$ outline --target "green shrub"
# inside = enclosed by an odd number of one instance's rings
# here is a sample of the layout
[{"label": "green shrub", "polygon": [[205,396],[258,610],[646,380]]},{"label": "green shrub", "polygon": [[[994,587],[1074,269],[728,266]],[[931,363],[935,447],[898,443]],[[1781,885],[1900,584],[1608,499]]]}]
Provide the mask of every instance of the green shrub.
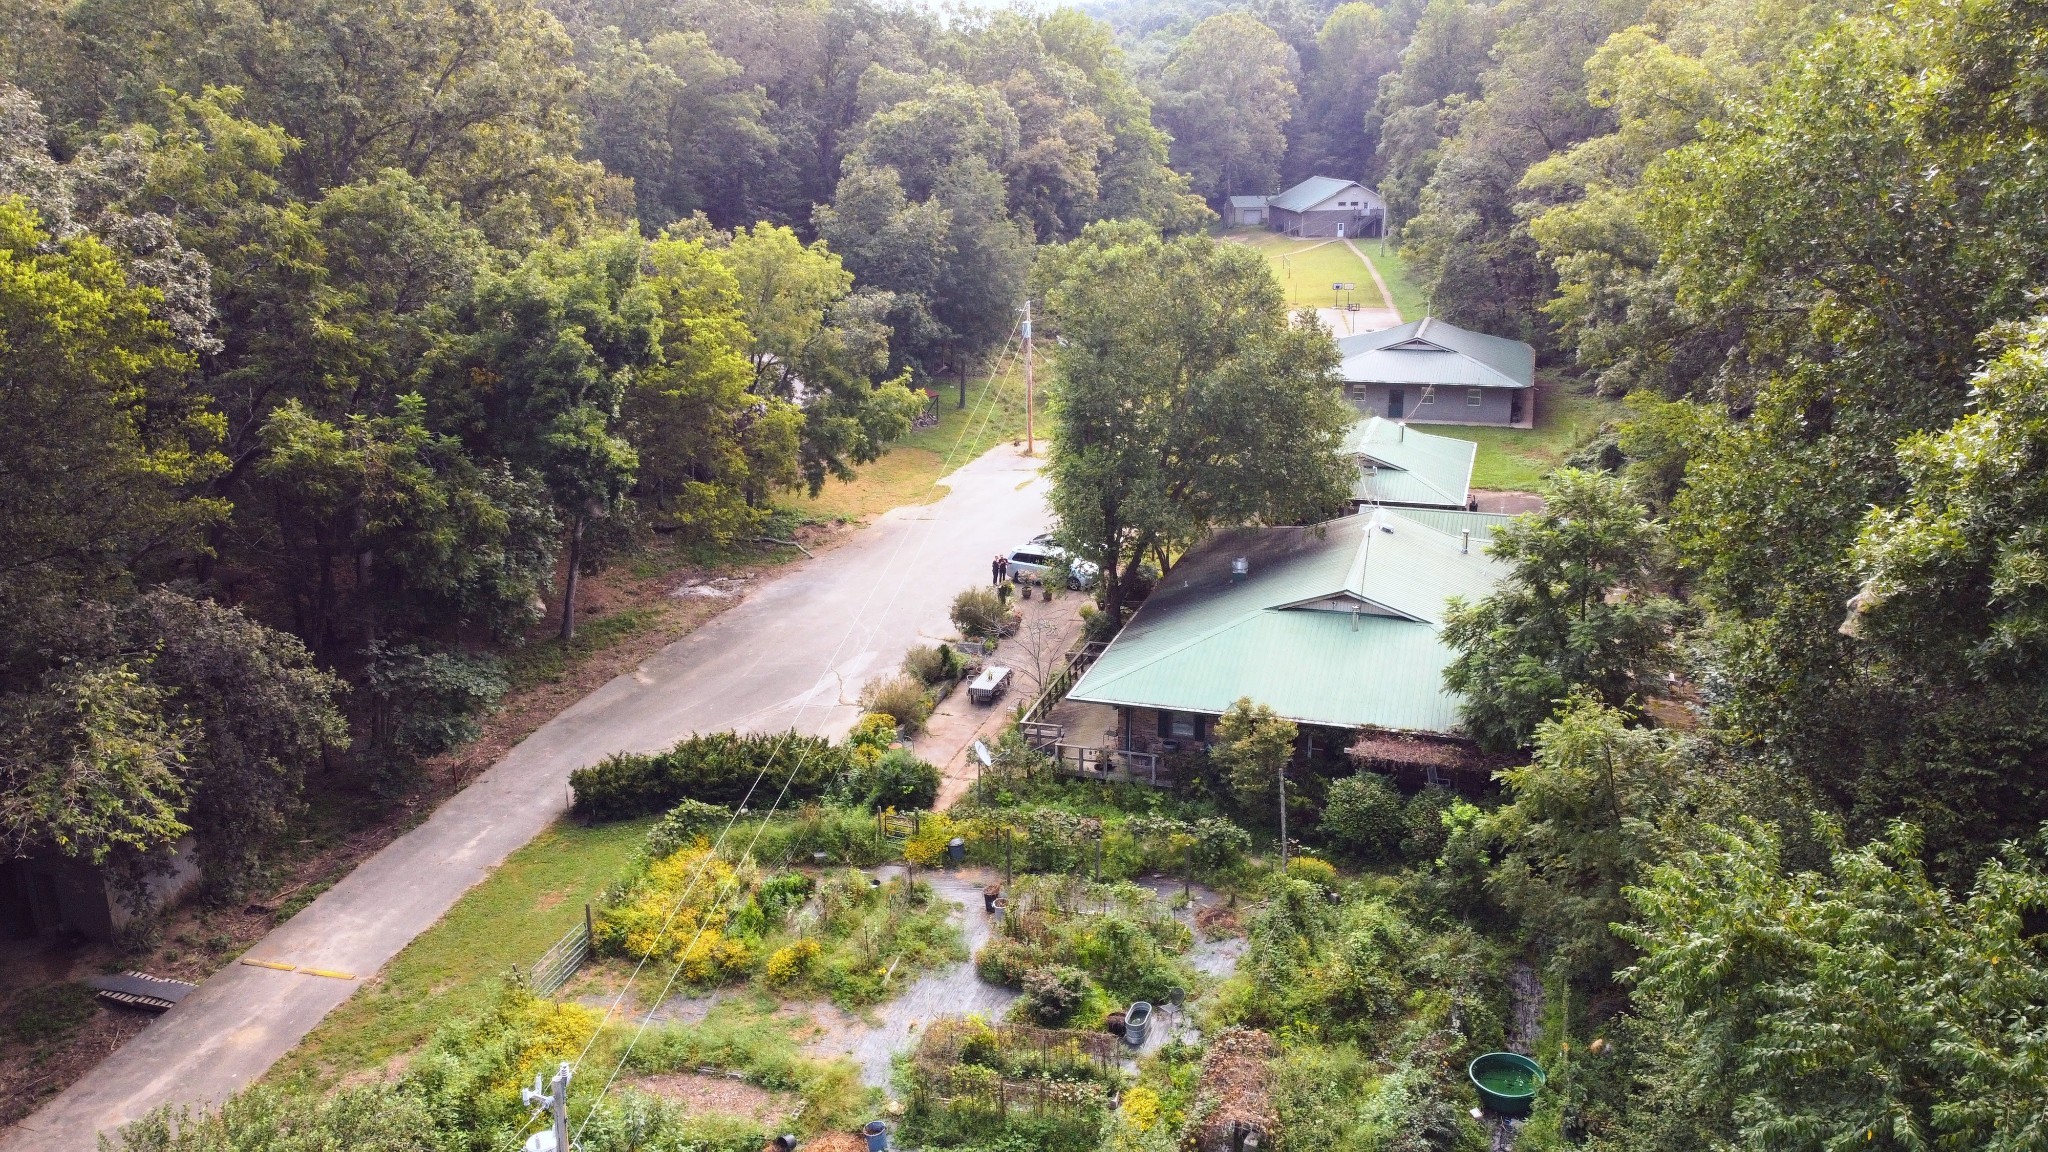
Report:
[{"label": "green shrub", "polygon": [[386,784],[397,784],[417,762],[477,738],[481,731],[481,717],[496,705],[509,686],[501,663],[494,657],[425,650],[411,644],[395,647],[371,644],[365,677],[370,706],[370,736],[366,751],[384,761]]},{"label": "green shrub", "polygon": [[1331,845],[1347,855],[1366,862],[1389,861],[1399,854],[1407,829],[1402,798],[1390,779],[1377,773],[1361,773],[1337,780],[1330,787],[1320,826],[1321,831]]},{"label": "green shrub", "polygon": [[975,587],[963,591],[955,597],[951,610],[951,620],[964,636],[985,639],[997,639],[1008,624],[1010,612],[1002,597],[993,589]]},{"label": "green shrub", "polygon": [[890,808],[905,810],[929,808],[936,798],[940,778],[939,769],[905,749],[891,749],[869,765],[852,765],[842,779],[837,791],[842,801],[874,811]]},{"label": "green shrub", "polygon": [[861,692],[860,703],[865,712],[890,716],[904,732],[914,734],[922,729],[931,712],[933,703],[924,684],[912,676],[899,675],[870,681]]},{"label": "green shrub", "polygon": [[686,798],[670,808],[649,832],[646,843],[648,855],[653,858],[666,857],[695,841],[698,836],[726,824],[733,815],[732,809]]},{"label": "green shrub", "polygon": [[957,680],[964,670],[964,661],[950,644],[914,646],[906,654],[901,667],[903,672],[928,686],[936,686]]},{"label": "green shrub", "polygon": [[1442,816],[1451,809],[1458,799],[1456,793],[1446,788],[1430,787],[1407,799],[1403,809],[1402,855],[1409,861],[1419,863],[1434,861],[1443,851],[1449,839],[1449,831]]},{"label": "green shrub", "polygon": [[1297,856],[1290,859],[1287,866],[1287,875],[1294,879],[1306,881],[1325,889],[1335,888],[1337,877],[1336,869],[1326,861],[1309,856]]},{"label": "green shrub", "polygon": [[793,731],[778,735],[718,733],[688,738],[665,752],[653,754],[619,754],[571,774],[574,814],[593,820],[625,819],[667,811],[686,798],[714,804],[768,806],[780,792],[784,802],[818,797],[845,771],[847,752],[822,738],[799,735]]},{"label": "green shrub", "polygon": [[1022,1004],[1039,1024],[1056,1025],[1066,1022],[1088,997],[1092,983],[1088,975],[1077,968],[1065,965],[1045,965],[1027,971],[1022,978]]}]

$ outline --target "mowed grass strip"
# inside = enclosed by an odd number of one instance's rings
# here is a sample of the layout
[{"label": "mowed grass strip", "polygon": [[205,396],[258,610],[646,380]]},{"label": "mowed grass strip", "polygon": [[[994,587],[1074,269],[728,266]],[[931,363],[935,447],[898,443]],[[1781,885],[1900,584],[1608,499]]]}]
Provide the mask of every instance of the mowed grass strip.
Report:
[{"label": "mowed grass strip", "polygon": [[1418,320],[1429,314],[1429,304],[1427,296],[1413,280],[1409,267],[1398,248],[1391,244],[1383,246],[1378,239],[1358,240],[1357,245],[1379,272],[1393,298],[1392,307],[1396,309],[1404,322]]},{"label": "mowed grass strip", "polygon": [[[800,492],[784,498],[781,505],[805,517],[860,522],[897,507],[935,502],[950,490],[936,482],[944,475],[978,457],[996,445],[1021,438],[1025,432],[1022,364],[1015,353],[997,356],[1000,375],[990,376],[969,377],[966,408],[960,408],[957,382],[933,380],[926,386],[937,393],[938,423],[934,427],[912,431],[876,461],[856,467],[857,477],[849,482],[829,478],[816,498]],[[1041,349],[1034,402],[1039,452],[1043,453],[1048,425],[1044,386],[1048,379],[1047,360]]]},{"label": "mowed grass strip", "polygon": [[588,826],[560,821],[510,857],[387,965],[383,972],[332,1013],[267,1074],[274,1081],[303,1080],[322,1088],[353,1074],[385,1070],[424,1045],[442,1024],[483,1012],[499,983],[514,969],[525,970],[584,917],[584,902],[595,903],[602,890],[619,876],[643,844],[652,819]]},{"label": "mowed grass strip", "polygon": [[[1374,308],[1386,306],[1366,266],[1343,240],[1289,237],[1262,229],[1238,228],[1219,233],[1219,238],[1250,247],[1265,256],[1283,289],[1289,307],[1334,307],[1340,302]],[[1340,298],[1333,291],[1333,284],[1340,282],[1356,284],[1354,291]]]},{"label": "mowed grass strip", "polygon": [[1416,425],[1428,433],[1475,442],[1478,447],[1471,483],[1474,489],[1525,491],[1531,489],[1597,433],[1603,423],[1618,416],[1622,409],[1618,403],[1578,392],[1563,384],[1539,382],[1536,428],[1530,429],[1441,425]]}]

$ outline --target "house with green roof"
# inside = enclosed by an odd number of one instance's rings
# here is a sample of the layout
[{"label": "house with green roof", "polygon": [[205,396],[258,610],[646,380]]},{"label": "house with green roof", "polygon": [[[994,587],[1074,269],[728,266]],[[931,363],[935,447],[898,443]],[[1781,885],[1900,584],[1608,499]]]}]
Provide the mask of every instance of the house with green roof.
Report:
[{"label": "house with green roof", "polygon": [[1209,743],[1215,720],[1238,699],[1249,697],[1303,727],[1303,753],[1314,757],[1348,747],[1364,732],[1438,738],[1459,736],[1461,701],[1441,680],[1454,652],[1440,638],[1448,600],[1486,597],[1504,575],[1504,565],[1485,554],[1485,544],[1508,517],[1451,510],[1379,507],[1313,526],[1244,529],[1220,534],[1177,562],[1126,626],[1073,685],[1066,700],[1114,708],[1116,751],[1150,757]]},{"label": "house with green roof", "polygon": [[1351,495],[1353,512],[1376,505],[1413,508],[1467,509],[1470,496],[1470,480],[1478,448],[1475,442],[1428,434],[1379,416],[1361,416],[1343,441],[1342,453],[1353,461],[1357,470]]},{"label": "house with green roof", "polygon": [[1535,408],[1535,356],[1530,344],[1466,330],[1430,316],[1392,328],[1337,339],[1341,362],[1339,371],[1346,397],[1363,413],[1406,422],[1533,427]]}]

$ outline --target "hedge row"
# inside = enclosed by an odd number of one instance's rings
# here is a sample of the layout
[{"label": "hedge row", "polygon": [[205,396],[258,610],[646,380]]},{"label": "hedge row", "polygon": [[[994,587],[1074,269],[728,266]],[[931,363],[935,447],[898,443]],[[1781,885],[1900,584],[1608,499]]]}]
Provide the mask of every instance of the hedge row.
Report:
[{"label": "hedge row", "polygon": [[684,799],[763,810],[774,804],[779,793],[784,806],[820,796],[848,767],[848,751],[824,739],[791,732],[763,735],[723,732],[692,737],[663,752],[651,754],[622,753],[571,774],[574,814],[592,820],[618,820],[665,812]]}]

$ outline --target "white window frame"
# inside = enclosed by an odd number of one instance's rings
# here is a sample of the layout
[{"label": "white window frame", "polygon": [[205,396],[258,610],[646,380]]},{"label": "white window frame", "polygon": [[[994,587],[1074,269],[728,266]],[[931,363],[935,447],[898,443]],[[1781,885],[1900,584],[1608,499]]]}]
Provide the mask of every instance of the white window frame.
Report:
[{"label": "white window frame", "polygon": [[1436,401],[1436,393],[1435,384],[1424,385],[1417,406],[1434,405]]},{"label": "white window frame", "polygon": [[1479,407],[1483,405],[1484,391],[1481,387],[1468,388],[1467,407]]}]

